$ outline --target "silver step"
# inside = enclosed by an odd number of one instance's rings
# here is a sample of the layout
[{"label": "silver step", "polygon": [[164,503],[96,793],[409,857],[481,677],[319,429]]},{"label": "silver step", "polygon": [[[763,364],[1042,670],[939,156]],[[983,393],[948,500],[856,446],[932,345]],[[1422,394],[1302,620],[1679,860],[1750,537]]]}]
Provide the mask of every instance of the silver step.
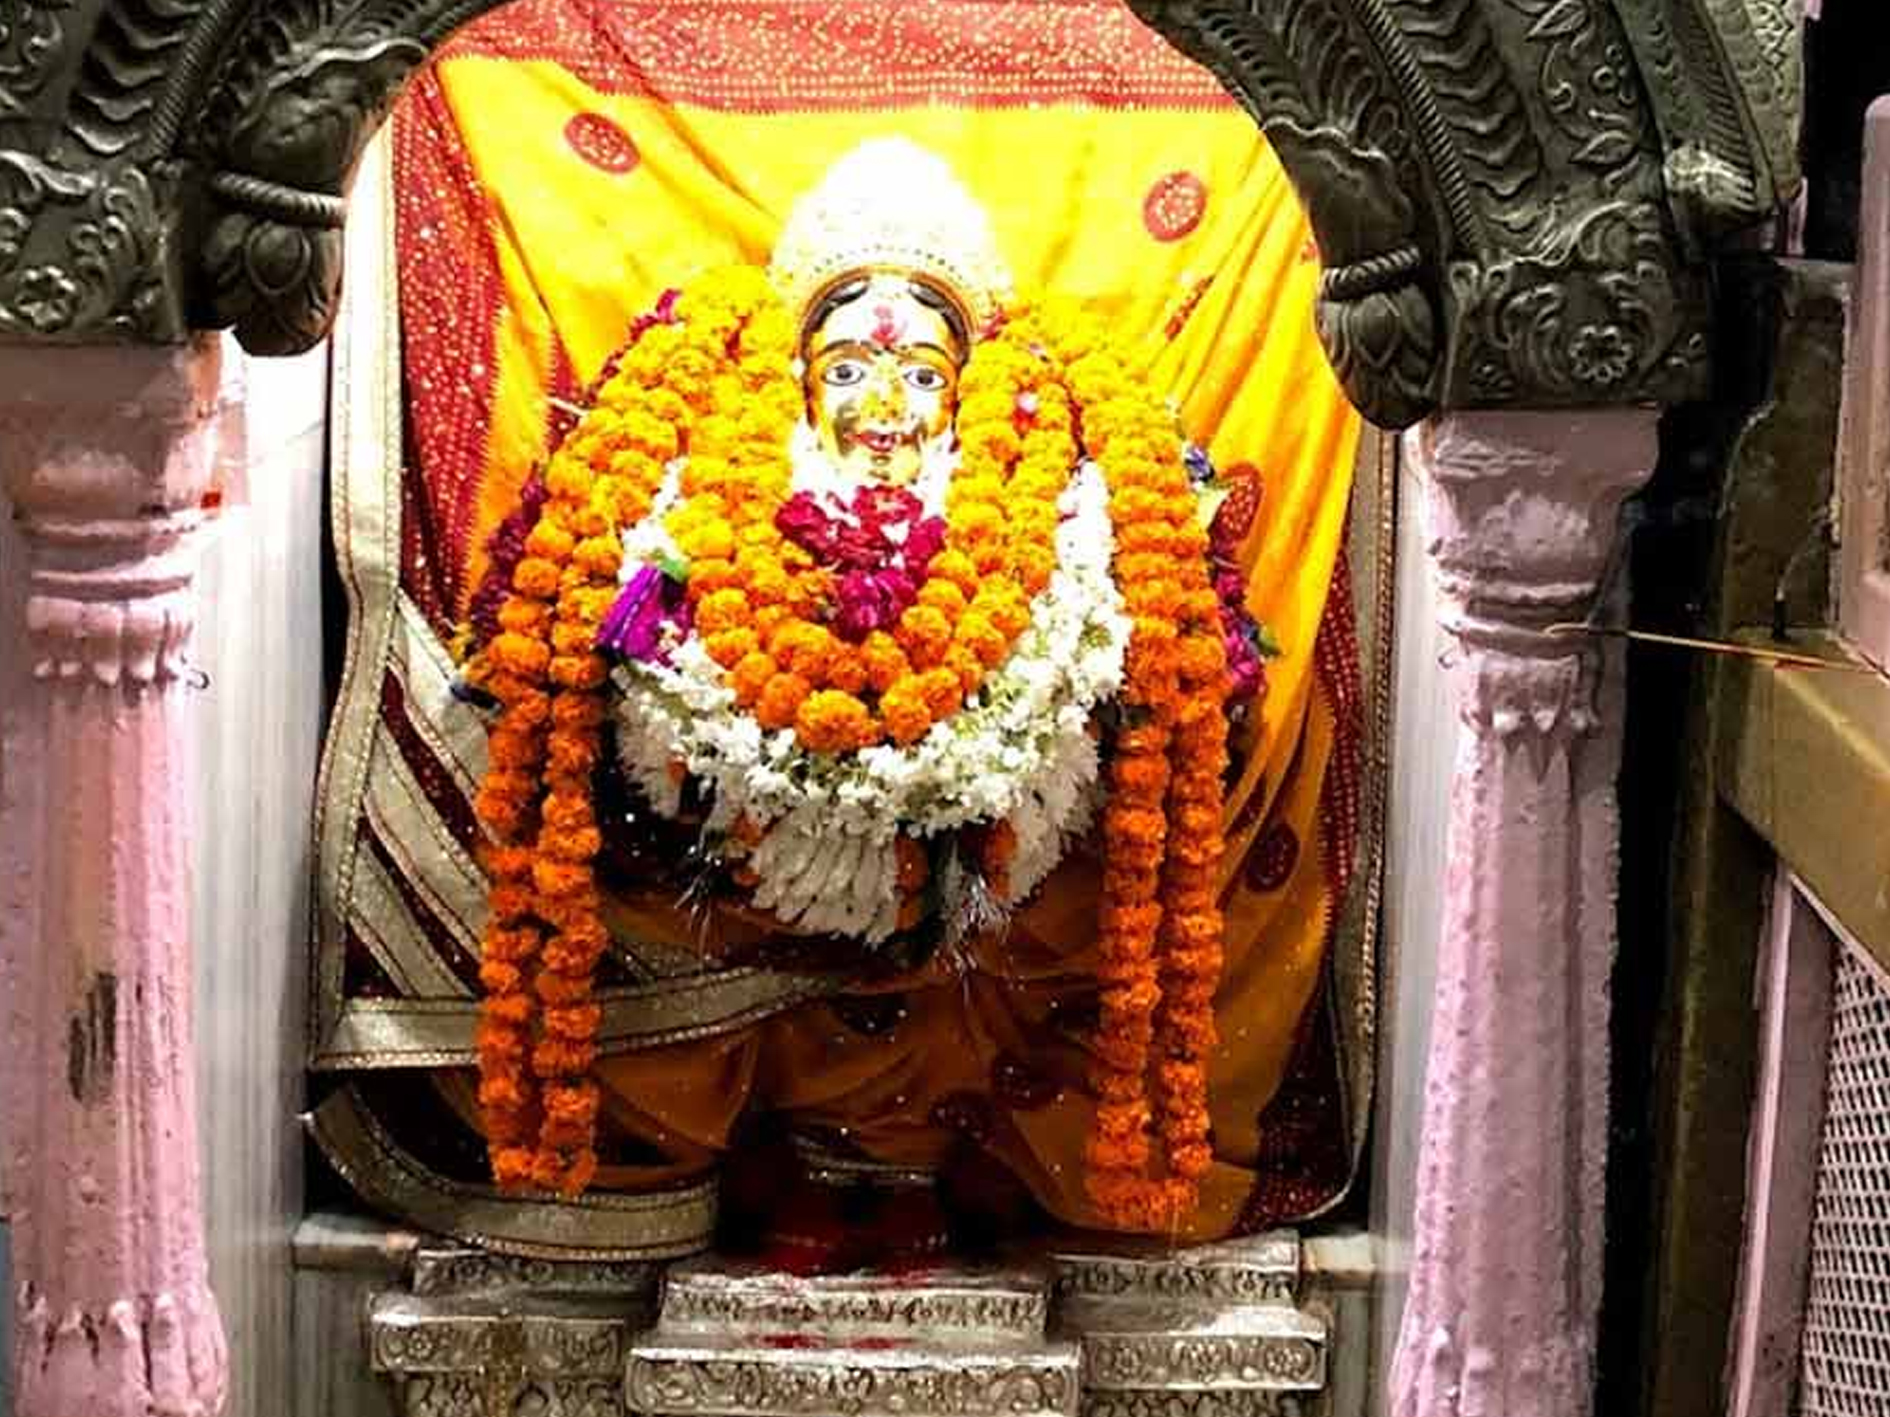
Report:
[{"label": "silver step", "polygon": [[527,1411],[550,1417],[1261,1417],[1313,1417],[1323,1411],[1332,1334],[1323,1302],[1301,1303],[1298,1238],[1283,1233],[1171,1253],[1145,1246],[1099,1246],[999,1268],[944,1266],[913,1273],[796,1277],[713,1256],[668,1266],[511,1260],[451,1245],[426,1247],[413,1257],[413,1291],[382,1294],[370,1315],[370,1366],[391,1379],[405,1417],[508,1417]]},{"label": "silver step", "polygon": [[1057,1256],[1055,1332],[1080,1344],[1083,1354],[1084,1417],[1215,1417],[1304,1411],[1326,1386],[1329,1325],[1323,1313],[1299,1307],[1300,1254],[1298,1237],[1283,1232],[1163,1254],[1143,1250],[1063,1253]]},{"label": "silver step", "polygon": [[911,1339],[885,1341],[884,1346],[827,1345],[811,1335],[801,1344],[760,1345],[751,1340],[701,1338],[691,1343],[665,1342],[658,1333],[632,1349],[626,1393],[631,1411],[643,1414],[724,1414],[728,1417],[1077,1417],[1079,1406],[1079,1361],[1077,1345],[1039,1340],[1035,1348],[1010,1346],[998,1351]]},{"label": "silver step", "polygon": [[1143,1248],[1059,1251],[1054,1257],[1057,1296],[1061,1307],[1097,1300],[1146,1299],[1151,1301],[1214,1304],[1294,1304],[1301,1273],[1299,1237],[1291,1232],[1275,1232],[1253,1237],[1178,1250],[1159,1251]]},{"label": "silver step", "polygon": [[907,1275],[860,1274],[802,1278],[717,1260],[697,1260],[672,1267],[664,1285],[660,1324],[666,1333],[770,1336],[781,1333],[813,1334],[833,1343],[853,1338],[910,1338],[915,1335],[980,1345],[1028,1344],[1042,1341],[1049,1319],[1051,1274],[1041,1267],[988,1270],[940,1268]]},{"label": "silver step", "polygon": [[799,1277],[714,1259],[676,1265],[666,1280],[657,1328],[632,1347],[626,1393],[631,1410],[659,1417],[705,1414],[750,1417],[1077,1417],[1081,1353],[1074,1342],[1047,1340],[1052,1274],[1044,1265],[991,1270],[946,1266],[906,1275],[869,1274]]}]

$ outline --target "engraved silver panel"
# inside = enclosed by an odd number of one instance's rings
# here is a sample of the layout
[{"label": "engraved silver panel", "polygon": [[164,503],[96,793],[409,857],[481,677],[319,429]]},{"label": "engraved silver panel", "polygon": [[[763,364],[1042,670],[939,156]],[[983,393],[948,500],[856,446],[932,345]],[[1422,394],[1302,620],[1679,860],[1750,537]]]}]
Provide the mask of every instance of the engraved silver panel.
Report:
[{"label": "engraved silver panel", "polygon": [[1055,1255],[1057,1295],[1061,1301],[1126,1298],[1223,1304],[1293,1303],[1300,1275],[1299,1239],[1292,1232],[1274,1232],[1264,1235],[1158,1254],[1069,1251]]},{"label": "engraved silver panel", "polygon": [[409,1378],[400,1384],[400,1399],[405,1417],[628,1417],[619,1380],[601,1378],[522,1380],[508,1389],[477,1374],[427,1374]]},{"label": "engraved silver panel", "polygon": [[497,1254],[465,1246],[432,1246],[420,1248],[414,1262],[413,1291],[420,1296],[466,1294],[505,1289],[523,1289],[538,1293],[587,1294],[640,1297],[652,1303],[663,1273],[661,1264],[631,1261],[589,1261],[565,1262]]},{"label": "engraved silver panel", "polygon": [[647,1325],[648,1305],[640,1300],[599,1303],[545,1295],[516,1296],[510,1300],[463,1300],[450,1303],[386,1294],[373,1303],[369,1321],[371,1366],[382,1373],[460,1372],[507,1364],[533,1374],[613,1376],[622,1369],[631,1336]]},{"label": "engraved silver panel", "polygon": [[1028,1267],[989,1271],[948,1269],[915,1276],[861,1274],[803,1278],[707,1258],[678,1265],[669,1272],[662,1307],[663,1332],[763,1335],[773,1333],[818,1333],[836,1343],[850,1338],[934,1336],[958,1342],[989,1345],[1042,1343],[1050,1308],[1050,1273],[1044,1268]]},{"label": "engraved silver panel", "polygon": [[1299,1331],[1283,1333],[1252,1332],[1237,1314],[1222,1320],[1226,1331],[1115,1333],[1086,1333],[1082,1339],[1085,1385],[1093,1390],[1150,1389],[1155,1390],[1244,1392],[1269,1390],[1315,1392],[1325,1385],[1324,1325],[1303,1316],[1289,1314]]},{"label": "engraved silver panel", "polygon": [[632,1354],[626,1388],[633,1411],[670,1417],[701,1413],[737,1417],[1077,1417],[1080,1366],[1075,1344],[1053,1344],[1001,1353],[906,1344],[873,1349],[818,1346],[808,1347],[747,1347],[709,1342],[679,1346],[639,1345]]},{"label": "engraved silver panel", "polygon": [[1085,1395],[1082,1417],[1310,1417],[1318,1409],[1316,1400],[1285,1392],[1266,1393],[1206,1391],[1182,1392],[1156,1391],[1128,1391]]},{"label": "engraved silver panel", "polygon": [[1057,1332],[1080,1342],[1084,1357],[1084,1417],[1130,1417],[1238,1405],[1243,1412],[1280,1410],[1272,1394],[1317,1394],[1325,1388],[1328,1323],[1322,1315],[1296,1306],[1300,1270],[1299,1239],[1287,1232],[1163,1255],[1143,1253],[1059,1255]]}]

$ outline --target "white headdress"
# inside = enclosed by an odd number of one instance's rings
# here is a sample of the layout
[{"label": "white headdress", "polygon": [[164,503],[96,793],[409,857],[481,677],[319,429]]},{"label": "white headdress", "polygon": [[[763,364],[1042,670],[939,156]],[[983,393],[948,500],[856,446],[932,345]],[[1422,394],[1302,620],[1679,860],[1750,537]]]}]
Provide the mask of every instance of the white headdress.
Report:
[{"label": "white headdress", "polygon": [[819,185],[797,202],[776,246],[768,274],[791,311],[802,320],[824,293],[853,276],[895,270],[922,276],[958,304],[974,336],[998,314],[1011,295],[1010,278],[984,212],[942,158],[901,137],[868,140],[836,162]]}]

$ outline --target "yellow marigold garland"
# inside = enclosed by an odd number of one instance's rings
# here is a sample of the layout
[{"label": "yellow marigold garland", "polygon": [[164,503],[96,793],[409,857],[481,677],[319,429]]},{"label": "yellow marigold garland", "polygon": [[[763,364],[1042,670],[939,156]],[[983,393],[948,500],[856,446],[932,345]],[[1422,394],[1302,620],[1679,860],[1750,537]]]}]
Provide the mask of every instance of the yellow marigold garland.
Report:
[{"label": "yellow marigold garland", "polygon": [[1218,897],[1226,739],[1226,665],[1203,533],[1173,420],[1090,319],[1065,312],[1021,312],[978,348],[960,381],[961,466],[948,494],[946,543],[896,628],[847,646],[820,624],[827,574],[774,526],[789,487],[788,433],[801,412],[788,319],[760,272],[742,267],[701,280],[675,307],[680,323],[647,327],[545,473],[548,496],[483,659],[483,682],[501,703],[476,811],[497,845],[486,854],[491,906],[480,975],[487,992],[478,1034],[483,1116],[497,1181],[576,1194],[595,1172],[595,969],[607,941],[592,864],[601,844],[590,781],[599,754],[607,666],[593,646],[618,584],[622,528],[646,517],[670,461],[686,450],[681,504],[667,524],[688,559],[696,627],[743,705],[766,727],[791,728],[811,751],[851,751],[889,737],[909,744],[953,712],[1010,650],[1053,570],[1058,499],[1082,451],[1106,468],[1116,540],[1115,572],[1133,623],[1122,700],[1127,717],[1110,765],[1099,942],[1104,1015],[1094,1045],[1095,1124],[1087,1150],[1090,1195],[1111,1222],[1144,1231],[1170,1228],[1189,1211],[1210,1158],[1206,1092],[1223,933]]}]

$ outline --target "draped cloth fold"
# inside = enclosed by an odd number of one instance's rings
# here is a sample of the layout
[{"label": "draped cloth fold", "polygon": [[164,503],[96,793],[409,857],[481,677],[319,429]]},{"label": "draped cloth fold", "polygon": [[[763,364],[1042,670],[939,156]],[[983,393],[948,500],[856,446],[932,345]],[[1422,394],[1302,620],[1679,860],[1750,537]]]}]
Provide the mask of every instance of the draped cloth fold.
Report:
[{"label": "draped cloth fold", "polygon": [[[1019,288],[1075,295],[1109,314],[1222,472],[1255,479],[1261,502],[1245,547],[1253,609],[1281,643],[1262,708],[1236,730],[1225,880],[1229,961],[1217,1004],[1224,1041],[1212,1081],[1217,1163],[1190,1233],[1207,1236],[1306,1216],[1331,1203],[1351,1180],[1369,1050],[1369,999],[1370,957],[1369,884],[1376,870],[1375,784],[1365,776],[1375,674],[1366,673],[1348,584],[1346,531],[1360,426],[1321,356],[1313,330],[1318,255],[1289,185],[1256,128],[1215,83],[1113,2],[908,0],[866,7],[837,0],[523,0],[450,40],[397,109],[386,170],[370,162],[358,201],[392,193],[385,266],[350,292],[397,302],[399,344],[353,360],[349,400],[390,399],[367,369],[400,382],[377,450],[342,440],[334,485],[339,560],[350,603],[349,652],[324,777],[315,1066],[351,1077],[350,1106],[373,1118],[374,1146],[340,1158],[352,1175],[404,1153],[403,1183],[437,1173],[446,1196],[478,1193],[468,1074],[483,896],[468,798],[484,762],[479,712],[453,695],[450,653],[526,480],[638,314],[698,271],[734,261],[764,264],[789,207],[839,156],[870,135],[901,134],[944,156],[987,209]],[[603,981],[608,1186],[645,1195],[702,1184],[747,1118],[766,1110],[805,1134],[889,1165],[927,1167],[966,1144],[994,1153],[1060,1221],[1092,1222],[1081,1184],[1096,861],[1079,849],[1002,939],[981,943],[967,972],[932,966],[865,985],[842,968],[767,966],[767,941],[737,921],[703,927],[669,895],[625,884],[611,904],[617,947]],[[506,1246],[503,1202],[478,1192],[481,1236]],[[1350,557],[1381,555],[1375,528],[1349,544]]]}]

